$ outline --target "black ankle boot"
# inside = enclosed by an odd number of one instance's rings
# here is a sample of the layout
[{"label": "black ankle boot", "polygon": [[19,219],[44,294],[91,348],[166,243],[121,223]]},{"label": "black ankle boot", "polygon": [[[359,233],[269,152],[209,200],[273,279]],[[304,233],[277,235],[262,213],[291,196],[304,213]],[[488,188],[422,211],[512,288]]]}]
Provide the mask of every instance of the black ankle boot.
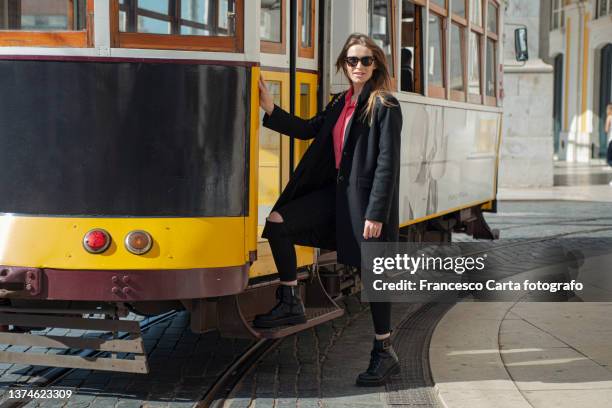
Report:
[{"label": "black ankle boot", "polygon": [[366,371],[362,373],[357,377],[356,384],[359,386],[380,386],[385,384],[391,376],[400,372],[400,364],[397,356],[391,345],[390,338],[382,340],[374,340],[374,345],[371,353],[371,357],[369,365]]},{"label": "black ankle boot", "polygon": [[261,328],[272,328],[287,325],[306,323],[305,310],[302,301],[298,294],[298,287],[294,286],[280,285],[276,291],[276,297],[278,302],[272,310],[266,314],[257,315],[253,322],[253,326]]}]

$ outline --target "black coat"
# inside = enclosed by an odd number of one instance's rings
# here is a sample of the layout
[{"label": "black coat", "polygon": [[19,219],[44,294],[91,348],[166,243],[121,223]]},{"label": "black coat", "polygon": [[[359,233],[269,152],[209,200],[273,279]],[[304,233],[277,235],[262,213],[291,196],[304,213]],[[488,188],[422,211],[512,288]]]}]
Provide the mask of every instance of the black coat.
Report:
[{"label": "black coat", "polygon": [[[399,186],[402,115],[398,100],[390,95],[386,99],[396,106],[386,107],[377,99],[373,114],[372,126],[360,119],[362,110],[366,105],[372,86],[368,81],[360,94],[353,116],[347,127],[340,167],[336,176],[332,131],[344,105],[346,92],[336,95],[324,110],[308,121],[290,114],[275,105],[271,115],[265,114],[263,121],[264,126],[280,133],[303,140],[314,138],[295,171],[273,208],[274,210],[293,200],[322,187],[331,180],[336,181],[336,225],[330,225],[328,229],[314,234],[307,232],[295,238],[296,244],[333,250],[337,250],[338,262],[359,267],[361,263],[360,242],[397,241],[399,233]],[[363,235],[365,219],[384,223],[380,238],[364,240]],[[268,239],[268,232],[265,228],[261,236]]]}]

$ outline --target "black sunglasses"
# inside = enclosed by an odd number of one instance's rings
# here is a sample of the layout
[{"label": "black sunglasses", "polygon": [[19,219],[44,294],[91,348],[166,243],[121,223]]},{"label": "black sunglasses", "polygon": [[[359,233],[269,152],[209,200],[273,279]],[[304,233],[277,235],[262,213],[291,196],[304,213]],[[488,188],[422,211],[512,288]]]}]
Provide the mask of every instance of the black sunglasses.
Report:
[{"label": "black sunglasses", "polygon": [[356,67],[361,60],[362,65],[366,67],[370,67],[375,60],[376,59],[372,56],[366,56],[361,58],[357,57],[347,57],[346,56],[345,61],[348,65],[352,67]]}]

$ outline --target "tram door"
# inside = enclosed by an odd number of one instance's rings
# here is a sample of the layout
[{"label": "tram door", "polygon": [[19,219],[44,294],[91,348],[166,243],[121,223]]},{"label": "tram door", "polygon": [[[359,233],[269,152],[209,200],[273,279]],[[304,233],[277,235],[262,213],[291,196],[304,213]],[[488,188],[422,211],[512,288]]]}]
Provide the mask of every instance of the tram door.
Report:
[{"label": "tram door", "polygon": [[[266,221],[266,217],[270,214],[271,210],[287,180],[284,175],[288,175],[287,156],[288,146],[284,136],[260,125],[259,131],[258,164],[258,193],[257,260],[251,269],[251,276],[261,276],[270,274],[275,272],[275,267],[267,240],[260,237]],[[289,82],[286,73],[261,70],[261,74],[267,84],[268,88],[274,99],[274,103],[284,109],[289,111]]]}]

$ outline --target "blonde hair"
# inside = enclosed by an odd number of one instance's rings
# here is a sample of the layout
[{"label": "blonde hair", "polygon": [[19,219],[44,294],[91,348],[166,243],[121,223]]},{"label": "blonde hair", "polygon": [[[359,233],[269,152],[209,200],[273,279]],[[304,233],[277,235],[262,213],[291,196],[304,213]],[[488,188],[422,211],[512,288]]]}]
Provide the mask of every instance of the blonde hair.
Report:
[{"label": "blonde hair", "polygon": [[608,104],[606,110],[606,111],[608,115],[612,115],[612,104]]},{"label": "blonde hair", "polygon": [[386,97],[391,95],[391,79],[385,55],[383,51],[369,36],[359,33],[352,33],[347,39],[337,59],[336,63],[337,73],[342,69],[346,77],[353,86],[347,70],[345,61],[349,48],[354,45],[361,45],[366,47],[372,51],[376,66],[369,81],[372,85],[372,91],[369,97],[368,101],[361,114],[362,120],[367,121],[372,125],[373,117],[373,112],[376,99],[380,99],[382,104],[387,107],[396,106],[394,103],[388,101]]}]

